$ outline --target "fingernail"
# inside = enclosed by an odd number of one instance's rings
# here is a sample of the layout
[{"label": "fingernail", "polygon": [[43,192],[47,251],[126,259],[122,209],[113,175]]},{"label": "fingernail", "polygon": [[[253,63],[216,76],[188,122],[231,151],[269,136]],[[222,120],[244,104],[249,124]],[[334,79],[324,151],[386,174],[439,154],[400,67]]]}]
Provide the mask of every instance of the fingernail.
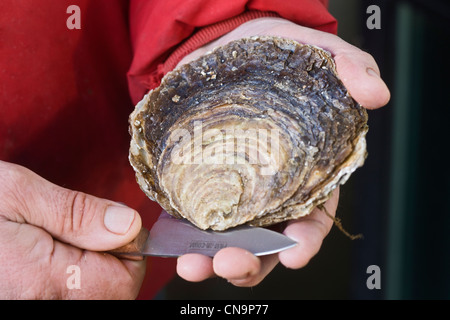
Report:
[{"label": "fingernail", "polygon": [[105,226],[109,231],[113,233],[122,235],[127,233],[131,226],[135,218],[135,211],[131,208],[119,206],[109,206],[105,212],[104,221]]},{"label": "fingernail", "polygon": [[380,78],[379,74],[373,69],[369,67],[369,68],[366,69],[367,74],[369,74],[371,76],[375,77]]}]

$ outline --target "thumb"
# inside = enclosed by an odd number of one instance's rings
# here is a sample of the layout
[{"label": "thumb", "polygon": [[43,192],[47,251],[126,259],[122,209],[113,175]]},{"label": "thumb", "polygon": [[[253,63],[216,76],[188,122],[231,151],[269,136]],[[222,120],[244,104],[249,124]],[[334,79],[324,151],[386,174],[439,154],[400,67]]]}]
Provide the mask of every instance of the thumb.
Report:
[{"label": "thumb", "polygon": [[337,46],[334,58],[336,62],[337,71],[342,81],[349,91],[353,98],[363,106],[369,109],[375,109],[386,105],[390,99],[390,93],[388,88],[385,83],[381,78],[379,69],[373,57],[369,54],[346,43],[342,46]]},{"label": "thumb", "polygon": [[3,185],[10,188],[9,194],[14,196],[7,197],[9,208],[13,208],[13,215],[7,218],[15,221],[34,225],[43,229],[59,240],[80,248],[95,251],[104,251],[113,249],[131,242],[139,233],[142,223],[139,214],[134,210],[124,205],[108,200],[99,198],[94,196],[60,187],[44,179],[33,172],[23,167],[2,162],[2,166],[9,166],[8,175],[2,175]]},{"label": "thumb", "polygon": [[[390,99],[390,91],[380,76],[380,72],[376,62],[371,55],[352,45],[335,35],[329,33],[298,25],[290,21],[283,19],[266,17],[253,20],[247,22],[221,38],[205,47],[206,51],[211,50],[213,47],[244,36],[263,35],[270,35],[293,39],[301,43],[314,45],[322,48],[330,52],[334,58],[338,75],[353,98],[364,107],[370,109],[380,108],[388,103]],[[192,54],[186,56],[179,64],[196,57]]]}]

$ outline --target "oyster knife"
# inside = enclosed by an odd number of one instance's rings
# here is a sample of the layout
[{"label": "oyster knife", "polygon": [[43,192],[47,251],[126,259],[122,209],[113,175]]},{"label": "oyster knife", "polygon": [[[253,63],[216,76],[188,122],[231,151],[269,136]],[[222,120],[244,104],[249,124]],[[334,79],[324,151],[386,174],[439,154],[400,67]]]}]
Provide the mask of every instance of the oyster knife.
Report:
[{"label": "oyster knife", "polygon": [[186,220],[182,219],[177,219],[164,212],[153,226],[150,232],[143,228],[137,238],[131,243],[123,247],[107,252],[126,259],[140,260],[144,256],[177,257],[187,253],[200,253],[212,257],[221,249],[227,247],[237,247],[245,249],[257,256],[266,255],[279,252],[297,245],[295,241],[277,232],[263,228],[247,226],[240,226],[224,231],[201,230]]}]

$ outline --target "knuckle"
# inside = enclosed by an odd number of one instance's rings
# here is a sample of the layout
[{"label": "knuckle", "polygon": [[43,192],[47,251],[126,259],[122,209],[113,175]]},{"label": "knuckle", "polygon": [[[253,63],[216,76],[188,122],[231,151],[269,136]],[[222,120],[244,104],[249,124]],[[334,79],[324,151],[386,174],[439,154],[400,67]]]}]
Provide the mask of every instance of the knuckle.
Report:
[{"label": "knuckle", "polygon": [[83,229],[82,227],[86,222],[86,220],[93,220],[90,216],[90,202],[87,195],[83,192],[64,189],[60,189],[56,192],[54,204],[55,208],[52,208],[58,213],[57,216],[60,221],[56,224],[61,228],[60,232],[62,234],[66,233],[77,234]]},{"label": "knuckle", "polygon": [[88,203],[86,194],[78,191],[73,191],[72,199],[73,199],[67,213],[68,217],[67,217],[71,227],[72,232],[80,230],[84,218],[88,216],[87,211],[88,213]]},{"label": "knuckle", "polygon": [[361,56],[361,59],[366,62],[369,66],[376,66],[376,62],[373,56],[369,53],[361,50],[360,52]]},{"label": "knuckle", "polygon": [[343,64],[351,64],[362,65],[360,64],[367,65],[372,67],[376,66],[375,60],[371,54],[356,47],[353,47],[349,49],[342,50],[334,57],[338,65]]}]

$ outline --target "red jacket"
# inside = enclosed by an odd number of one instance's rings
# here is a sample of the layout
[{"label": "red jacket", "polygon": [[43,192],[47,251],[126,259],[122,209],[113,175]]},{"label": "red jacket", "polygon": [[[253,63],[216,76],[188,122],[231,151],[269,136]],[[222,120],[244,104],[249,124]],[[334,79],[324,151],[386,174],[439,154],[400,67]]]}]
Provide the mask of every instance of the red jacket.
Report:
[{"label": "red jacket", "polygon": [[[280,16],[302,25],[336,33],[336,22],[326,9],[326,0],[134,0],[127,1],[113,0],[1,0],[0,8],[0,159],[23,165],[56,184],[127,204],[140,212],[146,226],[150,226],[161,210],[159,206],[146,198],[139,188],[127,159],[130,138],[128,134],[128,117],[135,105],[148,90],[158,85],[162,76],[173,68],[184,55],[233,29],[243,22],[262,16]],[[151,298],[174,274],[175,259],[152,258],[147,261],[149,270],[139,298]],[[73,4],[79,6],[81,14],[81,29],[68,30],[66,22],[72,13],[65,12]]]}]

